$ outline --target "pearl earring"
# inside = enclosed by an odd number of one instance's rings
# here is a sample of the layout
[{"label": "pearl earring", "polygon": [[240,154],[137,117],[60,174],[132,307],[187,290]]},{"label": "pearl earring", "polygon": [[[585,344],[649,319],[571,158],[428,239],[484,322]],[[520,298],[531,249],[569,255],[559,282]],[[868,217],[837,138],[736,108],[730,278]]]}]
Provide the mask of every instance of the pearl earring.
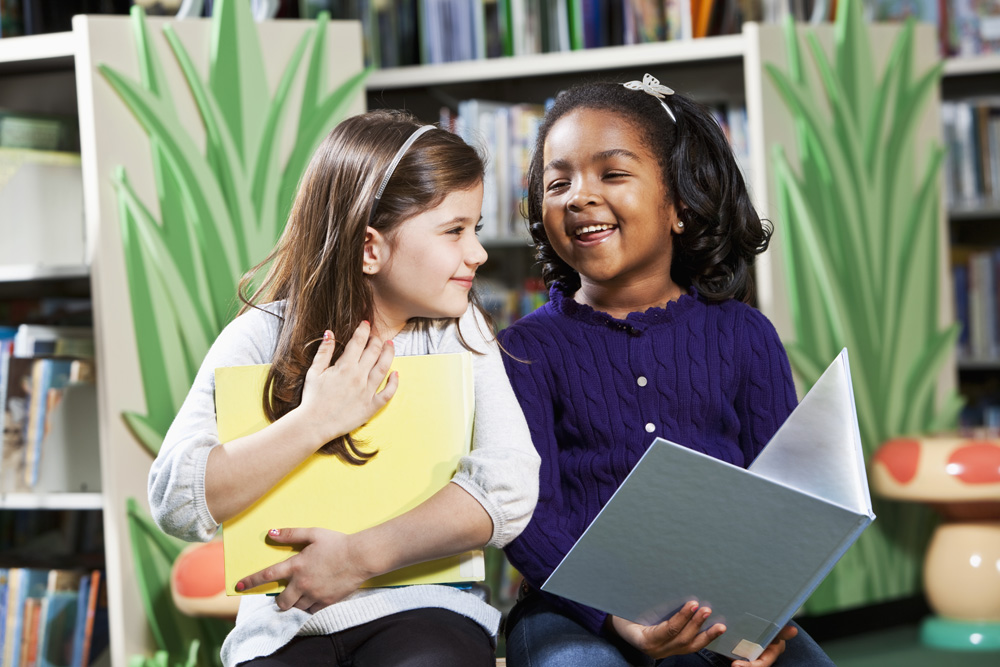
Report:
[{"label": "pearl earring", "polygon": [[678,220],[677,223],[677,227],[679,230],[683,230],[685,225],[684,226],[684,222],[680,220]]}]

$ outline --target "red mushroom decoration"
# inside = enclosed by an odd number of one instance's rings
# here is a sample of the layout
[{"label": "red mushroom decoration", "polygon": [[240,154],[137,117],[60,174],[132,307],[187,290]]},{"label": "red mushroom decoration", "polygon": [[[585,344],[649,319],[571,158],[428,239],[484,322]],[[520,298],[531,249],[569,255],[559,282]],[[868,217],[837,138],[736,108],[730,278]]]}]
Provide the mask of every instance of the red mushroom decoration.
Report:
[{"label": "red mushroom decoration", "polygon": [[193,544],[185,548],[173,563],[171,571],[171,593],[176,606],[183,613],[193,616],[236,618],[240,598],[226,596],[224,568],[223,545],[221,539],[206,543]]},{"label": "red mushroom decoration", "polygon": [[955,437],[895,438],[883,444],[873,457],[872,478],[874,490],[889,499],[924,502],[940,513],[943,519],[932,537],[924,562],[924,582],[929,604],[937,615],[925,620],[921,633],[924,643],[940,647],[1000,651],[1000,440],[979,440]]}]

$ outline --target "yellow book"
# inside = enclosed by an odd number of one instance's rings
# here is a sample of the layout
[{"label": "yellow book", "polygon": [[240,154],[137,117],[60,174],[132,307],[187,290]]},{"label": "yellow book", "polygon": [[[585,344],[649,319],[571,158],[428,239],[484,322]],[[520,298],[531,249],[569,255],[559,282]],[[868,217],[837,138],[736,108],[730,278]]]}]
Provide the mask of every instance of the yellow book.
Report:
[{"label": "yellow book", "polygon": [[[399,372],[399,387],[393,398],[371,421],[351,434],[368,449],[378,449],[378,454],[362,466],[348,465],[335,456],[313,454],[244,512],[222,524],[227,595],[275,593],[284,589],[282,583],[271,583],[237,594],[235,584],[243,577],[290,557],[299,549],[272,542],[265,537],[270,528],[323,527],[350,534],[378,524],[414,508],[449,483],[462,456],[470,452],[475,404],[471,354],[467,353],[395,357],[391,368]],[[222,443],[256,432],[267,425],[262,406],[263,389],[269,365],[217,368],[215,396],[219,436]],[[407,567],[369,580],[364,587],[479,581],[486,578],[482,550]]]}]

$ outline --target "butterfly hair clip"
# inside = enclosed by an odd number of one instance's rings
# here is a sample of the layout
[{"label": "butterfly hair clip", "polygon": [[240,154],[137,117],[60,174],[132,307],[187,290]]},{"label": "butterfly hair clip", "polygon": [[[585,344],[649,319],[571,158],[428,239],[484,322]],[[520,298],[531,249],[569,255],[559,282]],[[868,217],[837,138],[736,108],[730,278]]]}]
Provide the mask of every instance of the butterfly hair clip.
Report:
[{"label": "butterfly hair clip", "polygon": [[676,123],[676,117],[663,98],[668,95],[673,95],[674,91],[670,88],[661,84],[658,79],[647,73],[646,73],[641,81],[631,81],[623,84],[627,89],[642,91],[658,99],[661,105],[667,112],[670,116],[672,120]]}]

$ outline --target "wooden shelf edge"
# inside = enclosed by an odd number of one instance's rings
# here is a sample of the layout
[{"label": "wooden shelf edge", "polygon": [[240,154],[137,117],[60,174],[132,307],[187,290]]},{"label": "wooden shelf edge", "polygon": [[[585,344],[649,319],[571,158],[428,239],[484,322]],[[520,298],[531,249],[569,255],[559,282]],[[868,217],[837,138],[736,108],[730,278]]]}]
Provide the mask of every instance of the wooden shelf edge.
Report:
[{"label": "wooden shelf edge", "polygon": [[72,32],[53,33],[4,38],[0,40],[0,63],[22,63],[26,61],[33,61],[74,57],[76,52],[76,39]]},{"label": "wooden shelf edge", "polygon": [[948,209],[948,216],[950,220],[954,222],[971,221],[981,221],[1000,220],[1000,206],[995,202],[981,205],[968,205],[950,206]]},{"label": "wooden shelf edge", "polygon": [[950,58],[946,59],[943,75],[947,77],[1000,73],[1000,55],[996,54],[982,54],[984,55]]},{"label": "wooden shelf edge", "polygon": [[412,88],[488,80],[614,69],[654,64],[665,64],[743,58],[746,41],[742,35],[736,34],[692,40],[683,40],[539,54],[383,69],[374,71],[366,81],[366,88],[371,91],[398,88]]},{"label": "wooden shelf edge", "polygon": [[0,493],[0,509],[57,510],[80,510],[103,509],[103,496],[99,491],[90,493]]},{"label": "wooden shelf edge", "polygon": [[56,266],[32,265],[9,265],[0,267],[0,283],[19,282],[43,280],[86,278],[91,274],[88,266],[84,265]]}]

